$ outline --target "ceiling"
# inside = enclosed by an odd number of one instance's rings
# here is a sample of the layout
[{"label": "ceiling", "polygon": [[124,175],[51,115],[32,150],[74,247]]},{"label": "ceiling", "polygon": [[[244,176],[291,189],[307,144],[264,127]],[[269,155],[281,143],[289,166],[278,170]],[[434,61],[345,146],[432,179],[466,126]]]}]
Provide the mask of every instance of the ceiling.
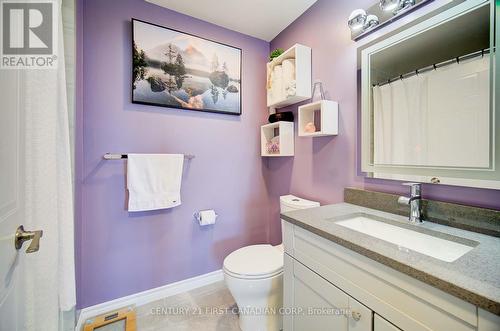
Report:
[{"label": "ceiling", "polygon": [[211,1],[189,0],[146,0],[146,1],[217,25],[264,40],[269,42],[318,0],[243,0],[219,0]]}]

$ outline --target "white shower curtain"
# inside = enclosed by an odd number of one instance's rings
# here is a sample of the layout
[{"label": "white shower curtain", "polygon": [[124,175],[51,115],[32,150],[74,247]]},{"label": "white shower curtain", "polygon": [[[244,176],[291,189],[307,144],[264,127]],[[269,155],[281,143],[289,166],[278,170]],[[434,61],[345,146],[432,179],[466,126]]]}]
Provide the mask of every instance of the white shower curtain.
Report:
[{"label": "white shower curtain", "polygon": [[58,69],[25,70],[22,74],[21,89],[24,94],[25,131],[26,189],[26,212],[25,229],[43,229],[43,236],[40,242],[40,250],[34,254],[27,254],[25,258],[26,268],[24,289],[25,319],[25,330],[60,330],[64,312],[73,311],[76,301],[75,290],[73,200],[72,173],[64,56],[61,14],[59,15],[58,58]]},{"label": "white shower curtain", "polygon": [[427,93],[427,78],[422,76],[416,76],[374,88],[374,160],[375,164],[413,164],[425,162],[426,148],[426,127],[428,107]]},{"label": "white shower curtain", "polygon": [[489,63],[489,57],[485,56],[450,65],[384,85],[373,87],[373,101],[374,163],[380,165],[402,165],[460,167],[488,167],[490,146]]}]

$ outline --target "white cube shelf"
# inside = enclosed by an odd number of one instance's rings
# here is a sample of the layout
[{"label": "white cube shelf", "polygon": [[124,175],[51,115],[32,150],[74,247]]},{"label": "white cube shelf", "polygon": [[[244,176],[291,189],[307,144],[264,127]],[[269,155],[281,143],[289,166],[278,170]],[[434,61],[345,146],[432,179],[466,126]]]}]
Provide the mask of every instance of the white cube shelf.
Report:
[{"label": "white cube shelf", "polygon": [[[294,122],[279,121],[279,122],[272,123],[261,126],[261,156],[269,157],[290,156],[294,155]],[[272,138],[278,136],[279,136],[279,144],[280,148],[279,153],[269,153],[267,149],[267,143],[271,141]]]},{"label": "white cube shelf", "polygon": [[311,98],[311,48],[300,44],[295,44],[295,45],[267,64],[267,76],[269,81],[271,72],[276,65],[281,65],[284,60],[291,59],[295,59],[295,77],[296,91],[295,95],[286,97],[284,93],[281,98],[270,98],[269,93],[267,99],[267,107],[274,108],[276,109],[285,107]]},{"label": "white cube shelf", "polygon": [[[307,104],[298,107],[298,135],[304,137],[311,137],[337,135],[338,133],[338,103],[334,101],[324,100]],[[308,123],[313,123],[316,127],[316,132],[306,132],[305,128]]]}]

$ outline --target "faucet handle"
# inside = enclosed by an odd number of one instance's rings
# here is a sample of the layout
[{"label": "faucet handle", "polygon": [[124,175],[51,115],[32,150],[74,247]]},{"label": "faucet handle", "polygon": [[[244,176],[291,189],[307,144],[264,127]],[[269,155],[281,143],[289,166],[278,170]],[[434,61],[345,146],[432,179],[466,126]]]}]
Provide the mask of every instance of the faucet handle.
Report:
[{"label": "faucet handle", "polygon": [[407,182],[402,184],[402,185],[409,186],[410,188],[410,193],[411,197],[420,196],[421,194],[421,190],[422,184],[417,182]]},{"label": "faucet handle", "polygon": [[405,182],[401,184],[405,186],[410,186],[421,185],[421,183],[417,182]]}]

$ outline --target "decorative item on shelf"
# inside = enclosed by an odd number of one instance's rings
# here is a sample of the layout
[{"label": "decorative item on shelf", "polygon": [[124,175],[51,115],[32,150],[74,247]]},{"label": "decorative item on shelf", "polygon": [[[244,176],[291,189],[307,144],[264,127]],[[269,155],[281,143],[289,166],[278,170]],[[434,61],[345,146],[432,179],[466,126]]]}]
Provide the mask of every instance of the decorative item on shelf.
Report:
[{"label": "decorative item on shelf", "polygon": [[272,123],[280,121],[294,122],[294,116],[292,111],[284,111],[286,112],[282,112],[271,114],[268,119],[270,123]]},{"label": "decorative item on shelf", "polygon": [[338,102],[327,100],[320,100],[299,106],[298,111],[298,136],[305,137],[310,137],[333,136],[338,134]]},{"label": "decorative item on shelf", "polygon": [[284,53],[284,50],[280,48],[279,48],[275,49],[275,50],[271,52],[270,57],[270,61]]},{"label": "decorative item on shelf", "polygon": [[294,156],[294,122],[279,121],[267,124],[261,126],[261,156],[266,157],[273,157]]},{"label": "decorative item on shelf", "polygon": [[322,81],[318,80],[316,80],[313,85],[312,91],[312,95],[311,102],[319,101],[322,100],[326,100]]},{"label": "decorative item on shelf", "polygon": [[304,130],[307,133],[312,133],[316,132],[316,127],[313,122],[309,122],[305,125]]},{"label": "decorative item on shelf", "polygon": [[275,136],[266,144],[267,152],[270,154],[279,154],[280,152],[279,136]]}]

